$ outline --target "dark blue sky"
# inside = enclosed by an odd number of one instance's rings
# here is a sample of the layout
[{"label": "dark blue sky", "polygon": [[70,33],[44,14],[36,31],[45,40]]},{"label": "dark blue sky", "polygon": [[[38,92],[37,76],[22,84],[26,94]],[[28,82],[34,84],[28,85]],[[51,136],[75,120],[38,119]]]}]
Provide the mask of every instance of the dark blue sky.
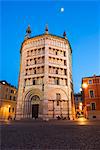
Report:
[{"label": "dark blue sky", "polygon": [[[0,39],[1,43],[0,50],[0,69],[1,67],[0,80],[6,79],[10,83],[17,86],[18,84],[18,78],[20,62],[20,46],[24,39],[26,29],[29,23],[32,30],[32,35],[40,34],[44,32],[45,24],[48,24],[50,33],[62,36],[64,30],[66,30],[67,36],[70,42],[73,51],[72,55],[73,64],[72,68],[73,72],[74,90],[76,92],[78,92],[81,85],[81,78],[87,76],[91,76],[95,74],[100,75],[100,20],[99,1],[65,1],[49,0],[41,1],[17,1],[16,2],[4,1],[1,2],[1,9],[0,32],[1,34]],[[60,12],[60,7],[64,7],[64,12]]]}]

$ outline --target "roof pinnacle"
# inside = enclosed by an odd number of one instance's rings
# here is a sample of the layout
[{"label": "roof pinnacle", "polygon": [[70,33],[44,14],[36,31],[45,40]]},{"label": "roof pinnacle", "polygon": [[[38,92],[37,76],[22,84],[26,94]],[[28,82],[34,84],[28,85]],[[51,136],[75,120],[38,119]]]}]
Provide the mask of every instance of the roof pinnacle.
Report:
[{"label": "roof pinnacle", "polygon": [[31,29],[29,24],[26,30],[25,40],[27,40],[29,37],[30,39]]},{"label": "roof pinnacle", "polygon": [[45,34],[48,34],[48,25],[46,24],[45,30]]},{"label": "roof pinnacle", "polygon": [[31,33],[31,29],[29,24],[27,30],[26,28],[26,33],[30,34]]},{"label": "roof pinnacle", "polygon": [[65,30],[63,34],[64,38],[66,38],[66,34]]}]

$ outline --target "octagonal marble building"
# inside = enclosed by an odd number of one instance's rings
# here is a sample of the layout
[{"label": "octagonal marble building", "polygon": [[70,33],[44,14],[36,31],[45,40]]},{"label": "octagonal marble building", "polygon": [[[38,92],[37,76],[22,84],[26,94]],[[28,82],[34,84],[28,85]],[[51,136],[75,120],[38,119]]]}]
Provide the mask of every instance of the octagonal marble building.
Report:
[{"label": "octagonal marble building", "polygon": [[72,71],[72,52],[70,44],[67,38],[66,39],[66,34],[64,31],[63,37],[58,36],[51,34],[49,34],[47,25],[44,34],[35,36],[30,38],[31,30],[29,25],[26,31],[27,34],[21,46],[20,53],[20,71],[19,76],[18,91],[17,106],[16,111],[16,119],[30,118],[55,119],[59,116],[61,118],[73,119],[74,117],[74,113],[73,92]]}]

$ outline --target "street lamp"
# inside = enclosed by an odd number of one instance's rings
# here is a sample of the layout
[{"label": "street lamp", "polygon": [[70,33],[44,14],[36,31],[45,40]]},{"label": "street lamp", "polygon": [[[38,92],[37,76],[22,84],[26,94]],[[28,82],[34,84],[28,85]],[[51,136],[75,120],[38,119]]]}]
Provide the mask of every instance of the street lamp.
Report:
[{"label": "street lamp", "polygon": [[82,102],[80,102],[79,105],[79,110],[82,111]]},{"label": "street lamp", "polygon": [[82,86],[82,88],[86,89],[88,86],[88,84],[87,83],[83,83]]},{"label": "street lamp", "polygon": [[82,92],[82,88],[80,88],[80,92]]}]

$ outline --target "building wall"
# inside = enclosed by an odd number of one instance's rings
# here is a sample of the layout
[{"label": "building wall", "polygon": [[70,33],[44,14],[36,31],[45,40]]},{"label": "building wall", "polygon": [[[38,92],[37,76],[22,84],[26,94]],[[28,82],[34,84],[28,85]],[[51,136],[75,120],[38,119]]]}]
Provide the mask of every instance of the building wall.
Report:
[{"label": "building wall", "polygon": [[[86,117],[88,118],[92,118],[90,119],[97,117],[95,118],[100,119],[100,76],[95,76],[95,75],[92,77],[83,78],[82,82],[83,86],[84,84],[88,85],[85,87],[83,87],[83,91],[84,105],[84,109],[85,113],[84,111]],[[95,103],[95,110],[93,110],[92,102],[93,103]],[[92,91],[94,92],[91,92]]]},{"label": "building wall", "polygon": [[[73,92],[72,85],[73,85],[72,80],[72,69],[71,50],[68,42],[66,39],[54,36],[44,34],[44,35],[31,38],[23,42],[21,50],[21,61],[20,65],[19,86],[18,90],[17,109],[17,113],[16,115],[17,119],[26,118],[32,118],[31,101],[32,96],[36,95],[40,97],[39,106],[39,116],[43,118],[56,118],[57,115],[61,115],[62,114],[67,117],[68,113],[68,108],[69,110],[70,117],[72,120],[72,104],[71,93]],[[56,106],[56,93],[59,93],[61,96],[61,98],[58,106]],[[27,106],[25,106],[26,97],[28,102],[27,101]],[[28,98],[26,95],[29,91]],[[27,110],[28,111],[25,111],[25,107],[26,107]]]},{"label": "building wall", "polygon": [[0,120],[14,119],[15,118],[16,106],[17,93],[17,89],[11,86],[5,82],[1,82],[0,80]]}]

